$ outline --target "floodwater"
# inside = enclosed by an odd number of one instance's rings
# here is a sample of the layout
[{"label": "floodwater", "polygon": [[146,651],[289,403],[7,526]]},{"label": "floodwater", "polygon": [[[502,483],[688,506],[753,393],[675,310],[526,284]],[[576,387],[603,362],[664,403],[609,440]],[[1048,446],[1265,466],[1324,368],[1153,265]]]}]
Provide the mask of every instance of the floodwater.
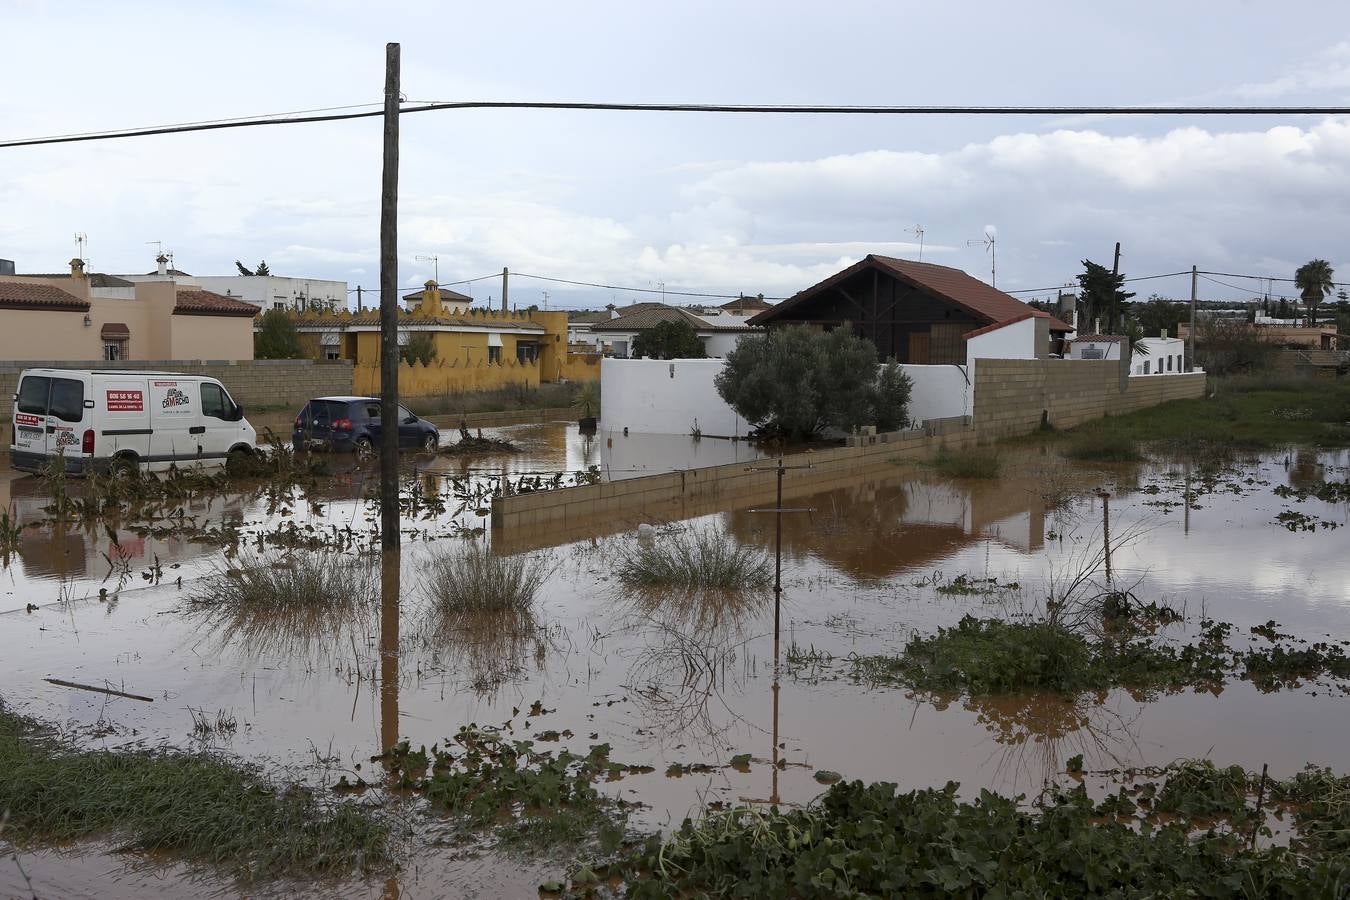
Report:
[{"label": "floodwater", "polygon": [[[231,522],[245,547],[267,532],[368,532],[379,516],[364,498],[374,473],[345,470],[308,496],[228,495],[191,505],[189,528],[118,526],[116,547],[102,528],[42,526],[27,532],[4,572],[0,640],[6,701],[28,714],[67,725],[83,744],[108,747],[211,746],[288,778],[329,785],[398,740],[441,744],[464,724],[510,724],[517,738],[547,729],[574,734],[549,748],[612,744],[611,759],[656,768],[601,787],[645,804],[636,821],[643,828],[668,828],[712,801],[806,803],[821,792],[817,769],[914,788],[946,783],[1034,794],[1078,752],[1092,770],[1202,756],[1287,777],[1309,762],[1350,771],[1350,724],[1342,691],[1317,684],[1268,694],[1237,680],[1216,693],[1184,691],[1142,701],[1121,690],[1071,701],[1036,696],[936,702],[893,688],[869,688],[844,677],[848,655],[898,652],[911,636],[975,615],[1028,613],[1076,577],[1104,587],[1102,490],[1108,494],[1112,584],[1151,600],[1248,628],[1272,619],[1298,638],[1350,638],[1350,514],[1346,505],[1281,495],[1282,489],[1350,478],[1348,454],[1280,453],[1246,461],[1217,476],[1163,459],[1140,465],[1075,465],[1033,450],[1017,452],[1000,480],[952,482],[923,469],[897,467],[832,490],[794,496],[781,518],[783,566],[779,677],[776,681],[773,596],[633,596],[615,579],[616,561],[637,539],[622,523],[598,524],[591,536],[532,553],[550,567],[530,629],[438,620],[423,600],[420,580],[427,555],[487,524],[472,508],[409,515],[399,567],[400,601],[363,609],[335,598],[332,614],[298,619],[208,616],[190,601],[203,575],[229,563],[209,537]],[[272,884],[264,893],[378,897],[525,896],[566,869],[567,859],[515,859],[416,840],[398,877],[333,884]],[[19,854],[38,895],[139,897],[238,893],[229,880],[184,866],[85,846]],[[658,464],[650,436],[586,438],[559,425],[503,430],[530,447],[522,456],[412,462],[425,496],[447,491],[454,479],[585,469],[603,460],[617,471]],[[730,509],[659,530],[712,528],[772,553],[776,515]],[[22,521],[42,521],[46,494],[35,478],[8,481],[11,505]],[[149,703],[52,685],[46,677],[104,686],[154,698]],[[988,594],[954,595],[938,590],[960,576],[997,580]],[[707,439],[691,449],[719,462],[751,458],[749,445],[714,447]],[[29,894],[7,855],[0,856],[0,896]],[[238,725],[228,733],[194,734],[193,713],[214,719],[222,711]],[[667,778],[668,766],[695,762],[712,770]],[[754,756],[747,772],[726,765],[743,752]],[[117,552],[127,563],[105,581]],[[545,714],[524,713],[538,700]]]}]

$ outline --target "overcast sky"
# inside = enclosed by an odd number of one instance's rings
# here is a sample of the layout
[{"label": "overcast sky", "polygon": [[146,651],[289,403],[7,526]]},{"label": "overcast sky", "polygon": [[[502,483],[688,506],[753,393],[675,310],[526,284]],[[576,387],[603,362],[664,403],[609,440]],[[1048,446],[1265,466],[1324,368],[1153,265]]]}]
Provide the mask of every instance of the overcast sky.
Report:
[{"label": "overcast sky", "polygon": [[[1324,257],[1350,282],[1350,120],[1316,118],[863,118],[467,110],[402,117],[400,286],[418,285],[433,272],[417,255],[437,255],[442,283],[501,270],[674,291],[790,295],[870,252],[917,257],[916,224],[924,227],[924,258],[990,278],[989,253],[966,242],[995,227],[999,287],[1010,291],[1071,281],[1084,257],[1109,265],[1114,240],[1123,242],[1122,270],[1131,276],[1201,269],[1286,276],[1309,257]],[[0,0],[6,59],[0,73],[0,137],[16,138],[380,102],[386,40],[402,42],[404,96],[411,100],[495,99],[874,104],[1350,104],[1350,3],[1138,2],[1109,8],[1087,3],[779,2],[396,4],[309,2],[158,4]],[[233,260],[266,260],[275,274],[332,278],[377,286],[381,122],[369,120],[0,150],[0,253],[21,271],[63,271],[84,231],[93,270],[149,272],[160,240],[192,274],[233,274]],[[632,292],[573,289],[521,277],[512,279],[512,301],[574,307],[632,300]],[[1140,283],[1137,292],[1189,296],[1189,277]],[[1203,281],[1202,298],[1248,295]],[[472,285],[476,297],[499,296],[496,280]]]}]

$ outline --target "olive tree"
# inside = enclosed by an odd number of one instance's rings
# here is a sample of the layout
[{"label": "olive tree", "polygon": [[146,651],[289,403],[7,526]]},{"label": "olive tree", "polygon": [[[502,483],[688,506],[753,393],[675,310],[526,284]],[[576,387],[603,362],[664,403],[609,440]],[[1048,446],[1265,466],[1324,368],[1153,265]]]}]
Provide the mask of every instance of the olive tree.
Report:
[{"label": "olive tree", "polygon": [[742,339],[726,360],[726,365],[715,381],[720,396],[761,434],[779,435],[792,439],[805,439],[831,427],[849,431],[864,425],[875,425],[881,430],[895,430],[907,423],[906,413],[911,387],[911,381],[895,363],[879,364],[875,344],[855,335],[847,325],[829,332],[819,332],[805,326],[791,326]]}]

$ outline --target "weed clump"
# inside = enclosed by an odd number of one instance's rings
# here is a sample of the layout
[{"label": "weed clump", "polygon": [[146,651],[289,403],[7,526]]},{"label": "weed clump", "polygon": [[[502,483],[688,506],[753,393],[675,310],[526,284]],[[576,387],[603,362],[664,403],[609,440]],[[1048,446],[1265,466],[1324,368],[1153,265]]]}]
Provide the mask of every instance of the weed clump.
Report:
[{"label": "weed clump", "polygon": [[995,450],[986,448],[976,448],[961,450],[949,450],[943,447],[935,457],[932,464],[937,471],[946,477],[961,479],[991,479],[999,477],[1002,467],[1002,459]]},{"label": "weed clump", "polygon": [[1012,622],[966,616],[954,627],[940,629],[934,636],[914,636],[899,656],[859,656],[852,659],[853,678],[871,684],[899,683],[934,692],[966,691],[976,695],[1040,690],[1064,694],[1122,686],[1143,689],[1174,689],[1190,685],[1222,683],[1230,663],[1222,638],[1210,635],[1178,649],[1142,640],[1104,638],[1094,641],[1054,621]]},{"label": "weed clump", "polygon": [[[794,897],[845,896],[1112,896],[1241,895],[1246,889],[1262,896],[1334,896],[1350,871],[1344,856],[1308,857],[1277,847],[1253,852],[1242,833],[1209,831],[1196,838],[1188,817],[1155,824],[1145,816],[1124,821],[1093,802],[1083,787],[1052,790],[1033,813],[1015,799],[984,790],[972,801],[958,800],[958,784],[897,794],[894,783],[837,782],[812,806],[785,812],[739,807],[688,820],[665,840],[656,835],[611,866],[596,869],[601,877],[621,878],[630,897],[737,896]],[[587,868],[573,879],[580,896],[596,873]]]},{"label": "weed clump", "polygon": [[511,613],[522,615],[532,612],[536,594],[547,578],[550,570],[543,559],[524,555],[508,556],[492,555],[486,545],[464,544],[447,551],[436,552],[427,560],[423,580],[423,587],[435,611],[443,616],[455,616]]},{"label": "weed clump", "polygon": [[743,546],[721,530],[706,530],[658,537],[648,542],[640,543],[624,555],[619,562],[618,577],[625,586],[638,589],[681,588],[688,590],[763,590],[771,584],[771,569],[768,557],[758,548]]},{"label": "weed clump", "polygon": [[330,609],[336,605],[347,606],[353,601],[364,605],[373,602],[378,592],[374,566],[370,559],[332,551],[303,552],[271,553],[241,557],[237,565],[217,570],[192,597],[192,602],[234,613],[263,612],[274,616],[303,615]]},{"label": "weed clump", "polygon": [[94,837],[114,838],[137,851],[176,854],[195,862],[221,865],[249,879],[285,875],[334,875],[379,867],[390,860],[388,828],[369,813],[347,803],[323,803],[307,788],[274,786],[257,773],[208,754],[83,751],[66,746],[41,725],[0,708],[0,811],[7,815],[6,837],[17,842],[46,841],[62,842]]}]

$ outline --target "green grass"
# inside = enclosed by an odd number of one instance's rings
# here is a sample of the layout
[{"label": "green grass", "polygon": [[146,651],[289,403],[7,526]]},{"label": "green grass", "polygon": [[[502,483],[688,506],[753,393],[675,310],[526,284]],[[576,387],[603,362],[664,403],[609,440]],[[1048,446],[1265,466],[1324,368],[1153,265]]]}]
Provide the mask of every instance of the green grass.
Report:
[{"label": "green grass", "polygon": [[734,538],[718,530],[696,530],[691,532],[658,535],[649,542],[642,542],[625,553],[619,561],[618,577],[626,587],[642,589],[679,588],[692,591],[709,590],[763,590],[771,584],[771,568],[768,556],[759,548],[740,545]]},{"label": "green grass", "polygon": [[[738,807],[686,821],[666,838],[654,836],[609,866],[581,867],[572,872],[571,896],[591,896],[598,884],[621,882],[624,896],[638,898],[713,896],[764,897],[1309,897],[1338,897],[1350,875],[1350,859],[1336,853],[1304,856],[1279,846],[1255,851],[1247,848],[1247,833],[1236,828],[1205,832],[1204,823],[1183,815],[1160,822],[1123,793],[1096,805],[1083,787],[1050,789],[1034,806],[984,789],[958,798],[959,784],[898,794],[895,783],[838,782],[808,807],[786,810]],[[1182,785],[1173,793],[1179,802],[1195,794],[1192,785]]]},{"label": "green grass", "polygon": [[932,461],[932,466],[945,477],[961,479],[991,479],[999,477],[1002,467],[1002,460],[994,448],[976,448],[960,450],[950,450],[944,447],[940,449]]},{"label": "green grass", "polygon": [[436,613],[445,616],[475,615],[503,613],[528,614],[533,610],[536,594],[549,575],[550,569],[545,560],[527,555],[503,556],[493,555],[485,545],[464,544],[448,549],[439,549],[425,562],[422,586]]},{"label": "green grass", "polygon": [[1329,448],[1350,446],[1350,379],[1332,380],[1311,378],[1235,377],[1212,381],[1205,398],[1174,401],[1144,410],[1092,421],[1067,431],[1037,433],[1011,440],[1016,443],[1064,442],[1071,450],[1077,441],[1153,442],[1183,450],[1205,453],[1221,450],[1265,450],[1292,445]]},{"label": "green grass", "polygon": [[1113,431],[1100,430],[1075,436],[1065,449],[1065,455],[1070,458],[1084,461],[1117,462],[1125,463],[1142,461],[1144,457],[1134,439]]},{"label": "green grass", "polygon": [[256,772],[209,754],[89,751],[71,749],[40,724],[0,708],[0,820],[7,816],[6,838],[19,844],[63,842],[91,838],[105,839],[138,851],[172,854],[194,862],[219,865],[247,878],[293,875],[339,875],[354,869],[377,869],[390,861],[388,828],[369,813],[347,803],[324,803],[305,787],[273,785]]}]

